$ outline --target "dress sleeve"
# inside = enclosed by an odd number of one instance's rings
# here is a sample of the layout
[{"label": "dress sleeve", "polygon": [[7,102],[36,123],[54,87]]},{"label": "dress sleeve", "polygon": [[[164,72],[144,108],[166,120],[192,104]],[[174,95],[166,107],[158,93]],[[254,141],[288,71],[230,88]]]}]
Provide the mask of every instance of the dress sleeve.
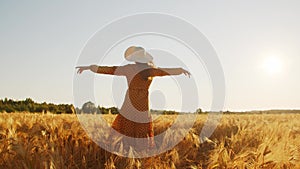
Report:
[{"label": "dress sleeve", "polygon": [[99,66],[98,69],[97,73],[102,74],[118,75],[123,76],[121,75],[126,75],[128,71],[126,67],[124,66]]},{"label": "dress sleeve", "polygon": [[180,68],[151,68],[150,71],[150,76],[154,77],[155,76],[161,76],[174,75],[178,75],[182,73]]},{"label": "dress sleeve", "polygon": [[149,73],[151,77],[158,76],[164,76],[169,75],[167,72],[162,70],[163,69],[157,68],[151,68],[149,71]]}]

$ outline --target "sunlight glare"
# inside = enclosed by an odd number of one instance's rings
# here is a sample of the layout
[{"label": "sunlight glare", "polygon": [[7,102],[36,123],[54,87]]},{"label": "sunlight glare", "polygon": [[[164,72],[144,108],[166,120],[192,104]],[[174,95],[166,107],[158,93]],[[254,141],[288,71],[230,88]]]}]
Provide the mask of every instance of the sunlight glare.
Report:
[{"label": "sunlight glare", "polygon": [[282,70],[282,62],[279,58],[275,57],[269,57],[271,58],[267,58],[264,63],[264,68],[266,72],[272,75],[280,73]]}]

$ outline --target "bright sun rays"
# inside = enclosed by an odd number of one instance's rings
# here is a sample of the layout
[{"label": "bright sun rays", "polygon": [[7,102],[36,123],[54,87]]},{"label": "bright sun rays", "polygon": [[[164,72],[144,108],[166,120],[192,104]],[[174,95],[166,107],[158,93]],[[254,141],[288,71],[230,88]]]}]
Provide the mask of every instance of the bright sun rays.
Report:
[{"label": "bright sun rays", "polygon": [[271,57],[269,57],[264,60],[263,64],[263,68],[265,72],[271,75],[276,75],[282,73],[283,69],[283,62],[280,58],[273,56]]}]

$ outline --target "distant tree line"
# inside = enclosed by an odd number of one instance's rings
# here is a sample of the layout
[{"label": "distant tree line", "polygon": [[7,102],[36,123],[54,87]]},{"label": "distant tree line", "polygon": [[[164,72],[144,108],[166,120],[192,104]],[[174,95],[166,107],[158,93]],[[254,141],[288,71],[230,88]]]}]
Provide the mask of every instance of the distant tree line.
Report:
[{"label": "distant tree line", "polygon": [[[77,108],[76,107],[76,112],[80,114],[117,114],[119,113],[119,109],[116,107],[105,108],[103,107],[97,106],[93,103],[89,101],[89,102],[84,103],[81,109]],[[150,110],[152,114],[172,115],[179,114],[181,113],[171,110]],[[196,110],[200,112],[202,113],[201,109]]]},{"label": "distant tree line", "polygon": [[72,114],[76,113],[80,114],[84,113],[85,114],[118,114],[119,112],[117,108],[115,107],[108,108],[100,107],[101,106],[96,107],[94,103],[90,102],[90,101],[83,104],[84,105],[80,108],[76,108],[71,104],[57,104],[42,102],[44,103],[38,103],[34,102],[31,98],[27,98],[24,100],[17,101],[10,99],[4,98],[6,99],[0,99],[0,112],[2,113],[7,112],[5,113],[20,112],[41,113],[65,114]]},{"label": "distant tree line", "polygon": [[[97,106],[93,103],[89,101],[83,104],[81,108],[76,108],[71,104],[57,104],[42,102],[44,103],[38,103],[34,102],[31,98],[26,98],[25,100],[15,101],[14,100],[5,98],[6,99],[0,99],[0,113],[6,112],[8,113],[15,112],[19,112],[42,113],[65,114],[76,114],[74,113],[81,114],[118,114],[120,110],[116,107],[112,107],[108,108]],[[230,111],[216,112],[211,112],[203,111],[200,107],[193,113],[200,114],[214,113],[231,114],[270,114],[293,113],[300,113],[300,110],[270,110],[256,111],[234,112]],[[182,114],[186,114],[183,112],[179,112],[171,110],[150,110],[152,114],[173,115]]]},{"label": "distant tree line", "polygon": [[106,108],[98,106],[97,106],[93,103],[90,101],[87,102],[83,104],[81,110],[80,108],[76,108],[76,113],[81,114],[118,114],[119,112],[118,108],[114,107]]},{"label": "distant tree line", "polygon": [[17,101],[10,99],[4,98],[6,99],[0,99],[0,112],[12,113],[13,112],[22,112],[39,113],[43,113],[64,114],[72,114],[76,113],[95,114],[117,114],[119,110],[115,107],[108,108],[100,107],[101,106],[96,107],[94,103],[90,102],[90,101],[83,104],[82,108],[76,108],[71,104],[57,104],[42,102],[44,103],[38,103],[34,102],[31,98],[27,98],[24,100]]},{"label": "distant tree line", "polygon": [[28,98],[24,100],[18,101],[13,101],[15,100],[4,98],[6,99],[0,100],[0,112],[5,112],[9,113],[14,112],[32,112],[36,113],[49,112],[57,114],[67,113],[68,114],[74,113],[74,109],[73,105],[69,104],[57,104],[42,102],[44,103],[37,103],[32,100],[33,99]]},{"label": "distant tree line", "polygon": [[[10,99],[4,98],[6,99],[0,99],[0,112],[5,112],[9,113],[14,112],[20,112],[41,113],[66,114],[75,114],[73,113],[82,114],[118,114],[120,110],[116,107],[112,107],[108,108],[97,106],[93,103],[89,101],[83,104],[81,108],[76,108],[71,104],[57,104],[42,102],[44,103],[38,103],[34,102],[31,98],[27,98],[24,100],[17,101]],[[172,115],[176,114],[180,114],[180,112],[178,112],[171,110],[150,110],[152,114]],[[200,108],[196,110],[197,115],[198,114],[202,114],[207,112],[203,112]]]}]

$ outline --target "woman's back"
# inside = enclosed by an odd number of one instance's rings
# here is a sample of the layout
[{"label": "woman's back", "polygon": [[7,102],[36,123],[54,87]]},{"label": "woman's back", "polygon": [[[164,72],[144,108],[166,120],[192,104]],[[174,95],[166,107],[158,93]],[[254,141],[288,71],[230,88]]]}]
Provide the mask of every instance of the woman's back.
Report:
[{"label": "woman's back", "polygon": [[148,101],[148,97],[149,93],[148,90],[151,84],[152,80],[151,74],[152,67],[147,65],[141,64],[129,64],[120,69],[124,74],[126,76],[128,85],[128,89],[125,100],[124,101],[128,103],[123,104],[122,110],[127,111],[134,109],[142,112],[147,111],[149,110]]}]

